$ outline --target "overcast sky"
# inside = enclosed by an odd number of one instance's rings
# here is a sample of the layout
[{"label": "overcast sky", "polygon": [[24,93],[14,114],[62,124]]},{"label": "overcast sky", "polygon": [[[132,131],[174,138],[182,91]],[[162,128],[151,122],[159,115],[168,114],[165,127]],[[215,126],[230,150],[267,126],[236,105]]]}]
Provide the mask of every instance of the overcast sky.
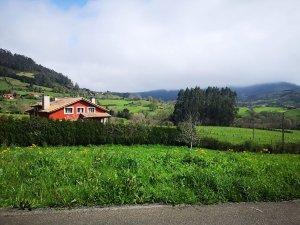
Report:
[{"label": "overcast sky", "polygon": [[230,85],[245,85],[266,82],[286,81],[300,84],[300,0],[168,0],[156,0],[116,1],[112,0],[92,1],[79,0],[71,1],[53,0],[45,1],[41,0],[31,1],[0,0],[0,47],[31,57],[38,63],[67,75],[81,86],[100,91],[140,91],[156,89],[174,89],[197,85],[203,87],[209,85],[221,86]]}]

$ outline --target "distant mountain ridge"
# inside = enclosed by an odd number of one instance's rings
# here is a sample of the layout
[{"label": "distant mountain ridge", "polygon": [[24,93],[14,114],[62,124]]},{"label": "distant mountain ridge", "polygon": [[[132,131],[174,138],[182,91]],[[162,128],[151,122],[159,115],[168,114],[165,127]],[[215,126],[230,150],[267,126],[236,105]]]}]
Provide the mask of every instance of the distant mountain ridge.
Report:
[{"label": "distant mountain ridge", "polygon": [[255,100],[263,97],[267,97],[271,95],[283,93],[287,91],[291,91],[298,92],[300,91],[300,86],[297,85],[292,83],[284,82],[278,82],[276,83],[270,83],[260,84],[243,87],[233,87],[233,88],[236,92],[241,100],[247,100],[251,99]]},{"label": "distant mountain ridge", "polygon": [[[274,83],[268,83],[253,85],[242,87],[230,87],[237,92],[238,99],[239,104],[251,104],[287,106],[291,106],[300,107],[300,86],[292,83],[284,82],[278,82]],[[150,97],[166,101],[172,101],[177,99],[177,95],[180,90],[167,90],[161,89],[157,90],[142,92],[130,93],[130,96],[137,97],[146,98]]]}]

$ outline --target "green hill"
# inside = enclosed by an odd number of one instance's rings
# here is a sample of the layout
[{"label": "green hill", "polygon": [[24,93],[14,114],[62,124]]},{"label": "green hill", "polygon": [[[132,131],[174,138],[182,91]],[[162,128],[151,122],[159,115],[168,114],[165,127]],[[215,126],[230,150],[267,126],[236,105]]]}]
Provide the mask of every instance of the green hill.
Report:
[{"label": "green hill", "polygon": [[47,87],[67,90],[74,89],[75,87],[72,81],[66,76],[53,70],[47,68],[41,65],[35,63],[31,58],[21,55],[17,54],[13,54],[9,51],[0,48],[0,77],[8,77],[19,80],[25,83],[32,85],[38,85]]}]

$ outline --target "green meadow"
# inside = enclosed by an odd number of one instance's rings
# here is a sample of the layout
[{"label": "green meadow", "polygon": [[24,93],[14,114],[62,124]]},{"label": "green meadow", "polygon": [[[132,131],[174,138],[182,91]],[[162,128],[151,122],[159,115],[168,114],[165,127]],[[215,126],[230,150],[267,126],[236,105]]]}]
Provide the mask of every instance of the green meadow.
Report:
[{"label": "green meadow", "polygon": [[[285,117],[288,118],[296,120],[300,120],[300,108],[292,109],[286,109],[282,107],[278,107],[262,106],[258,106],[253,108],[256,113],[267,112],[274,112],[281,113],[285,112]],[[249,108],[245,107],[239,107],[238,114],[238,116],[243,117],[249,115]]]},{"label": "green meadow", "polygon": [[79,206],[137,204],[152,203],[181,204],[209,204],[223,202],[262,201],[274,201],[294,199],[300,198],[300,156],[291,154],[276,155],[272,154],[224,152],[202,149],[190,150],[184,147],[171,147],[155,145],[149,146],[133,146],[103,145],[105,146],[73,147],[53,147],[1,148],[0,153],[0,207],[32,208],[45,207],[74,207]]},{"label": "green meadow", "polygon": [[[261,106],[257,106],[259,107],[254,107],[254,111],[257,113],[264,112],[277,112],[281,113],[287,111],[284,108],[280,107]],[[249,112],[249,108],[245,107],[239,107],[238,115],[242,116],[246,116]]]},{"label": "green meadow", "polygon": [[154,103],[148,100],[140,99],[99,99],[98,102],[101,105],[111,110],[117,111],[121,111],[126,108],[132,113],[145,113],[154,114],[161,110],[172,111],[173,109],[173,104],[170,103],[160,102],[157,101]]},{"label": "green meadow", "polygon": [[[228,127],[206,126],[198,126],[197,129],[198,135],[201,137],[207,137],[216,139],[220,141],[227,142],[234,144],[240,144],[246,141],[252,141],[253,133],[252,129],[246,128]],[[254,142],[257,144],[275,144],[282,141],[282,134],[280,130],[276,131],[267,130],[255,129],[254,134]],[[300,130],[291,130],[285,134],[285,143],[295,143],[300,142]]]}]

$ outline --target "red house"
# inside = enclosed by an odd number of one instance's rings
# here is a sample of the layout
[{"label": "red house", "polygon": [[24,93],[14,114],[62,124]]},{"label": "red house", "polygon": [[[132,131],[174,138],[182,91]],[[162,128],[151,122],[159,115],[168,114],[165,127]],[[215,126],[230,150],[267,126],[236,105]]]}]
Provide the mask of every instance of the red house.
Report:
[{"label": "red house", "polygon": [[31,106],[32,108],[26,111],[32,116],[38,116],[45,117],[50,119],[59,120],[67,120],[90,119],[94,119],[99,120],[104,123],[106,122],[111,115],[109,114],[107,109],[96,104],[95,98],[88,100],[84,98],[78,97],[80,98],[69,98],[55,99],[54,101],[50,101],[50,96],[43,96],[42,102],[35,105]]}]

